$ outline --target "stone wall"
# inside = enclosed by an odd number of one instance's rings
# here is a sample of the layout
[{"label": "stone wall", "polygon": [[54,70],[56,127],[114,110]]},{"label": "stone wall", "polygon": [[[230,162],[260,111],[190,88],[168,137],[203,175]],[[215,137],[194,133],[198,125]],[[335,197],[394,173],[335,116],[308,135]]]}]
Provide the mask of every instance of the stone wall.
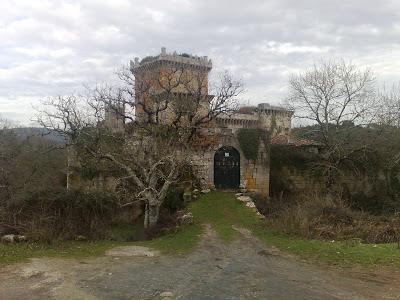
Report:
[{"label": "stone wall", "polygon": [[222,128],[219,134],[220,138],[218,143],[209,149],[208,150],[194,153],[192,157],[193,164],[195,165],[200,178],[204,185],[210,188],[214,188],[214,156],[217,150],[224,146],[229,146],[234,148],[240,152],[240,186],[249,190],[259,192],[268,195],[269,193],[269,168],[268,164],[269,158],[269,153],[262,142],[259,151],[259,158],[256,162],[246,159],[240,147],[236,137],[236,130],[225,130],[223,135],[221,135]]}]

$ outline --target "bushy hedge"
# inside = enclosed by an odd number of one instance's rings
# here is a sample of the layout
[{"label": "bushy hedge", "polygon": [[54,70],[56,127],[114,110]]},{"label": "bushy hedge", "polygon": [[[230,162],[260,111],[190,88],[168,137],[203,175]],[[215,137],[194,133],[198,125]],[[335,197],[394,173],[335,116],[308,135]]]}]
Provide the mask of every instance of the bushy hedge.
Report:
[{"label": "bushy hedge", "polygon": [[109,193],[93,191],[57,189],[53,190],[39,191],[23,201],[2,207],[1,212],[2,226],[13,232],[23,234],[34,240],[50,240],[59,238],[68,239],[73,239],[79,235],[83,235],[89,238],[95,238],[102,237],[107,229],[110,225],[113,216],[118,209],[117,202],[114,195]]}]

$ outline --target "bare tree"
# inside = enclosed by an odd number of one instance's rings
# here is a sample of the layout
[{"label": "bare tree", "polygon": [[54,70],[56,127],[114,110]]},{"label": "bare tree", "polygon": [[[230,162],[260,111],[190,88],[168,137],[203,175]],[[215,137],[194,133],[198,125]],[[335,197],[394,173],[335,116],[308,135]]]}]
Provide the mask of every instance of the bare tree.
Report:
[{"label": "bare tree", "polygon": [[289,104],[295,111],[295,117],[307,120],[318,125],[318,132],[320,133],[323,143],[330,145],[337,142],[334,135],[341,125],[347,122],[359,124],[364,124],[372,121],[373,111],[373,100],[375,99],[374,84],[374,78],[370,70],[361,70],[355,65],[341,61],[324,61],[303,73],[292,76],[289,81],[289,93],[288,100]]},{"label": "bare tree", "polygon": [[81,164],[85,160],[93,160],[99,164],[106,163],[114,169],[113,175],[117,184],[116,190],[125,196],[119,205],[126,206],[142,200],[146,206],[144,224],[146,228],[154,226],[158,221],[160,208],[172,183],[176,181],[183,168],[191,164],[188,154],[194,141],[201,133],[201,129],[223,113],[229,113],[235,109],[236,98],[242,90],[242,83],[233,80],[226,72],[222,77],[213,97],[208,95],[206,77],[198,74],[187,76],[185,68],[171,68],[160,76],[149,78],[135,78],[128,68],[124,68],[119,74],[121,86],[98,86],[81,96],[62,96],[43,102],[45,108],[40,111],[38,119],[42,126],[57,131],[66,137],[68,146],[81,158]]},{"label": "bare tree", "polygon": [[398,85],[393,85],[390,89],[384,88],[378,92],[379,107],[378,122],[384,125],[390,126],[394,126],[400,129],[400,84],[396,84]]},{"label": "bare tree", "polygon": [[9,123],[6,119],[0,118],[0,193],[1,199],[9,198],[10,189],[9,178],[10,169],[12,168],[13,158],[16,153],[15,141],[13,133],[9,129]]},{"label": "bare tree", "polygon": [[26,128],[18,128],[10,122],[6,120],[0,120],[0,231],[2,231],[2,227],[17,230],[22,230],[26,224],[20,222],[27,210],[29,210],[29,202],[35,194],[47,190],[55,189],[61,185],[60,183],[64,175],[61,168],[64,162],[65,155],[60,151],[48,151],[53,148],[55,142],[44,139],[37,133]]},{"label": "bare tree", "polygon": [[322,164],[325,173],[328,187],[332,184],[341,164],[345,162],[351,162],[351,158],[355,153],[369,150],[364,141],[358,140],[358,136],[351,131],[358,126],[366,126],[376,120],[376,98],[374,84],[374,77],[369,69],[363,70],[352,64],[341,61],[323,61],[319,64],[315,64],[312,68],[290,78],[289,85],[289,95],[287,99],[289,106],[295,110],[295,117],[305,120],[311,131],[308,136],[312,136],[324,145],[324,155],[326,159]]},{"label": "bare tree", "polygon": [[399,168],[400,164],[400,153],[399,149],[400,143],[399,137],[400,123],[400,83],[389,88],[385,87],[377,92],[377,97],[379,101],[378,120],[377,120],[382,132],[379,137],[375,142],[379,142],[380,150],[385,156],[385,168],[388,174],[389,173]]}]

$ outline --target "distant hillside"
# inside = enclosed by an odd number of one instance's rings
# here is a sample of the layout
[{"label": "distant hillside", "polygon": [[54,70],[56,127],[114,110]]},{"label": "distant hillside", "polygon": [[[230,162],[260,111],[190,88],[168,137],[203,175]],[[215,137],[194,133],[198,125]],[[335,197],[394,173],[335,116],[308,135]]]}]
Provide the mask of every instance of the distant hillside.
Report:
[{"label": "distant hillside", "polygon": [[54,131],[50,131],[44,128],[30,127],[26,127],[22,128],[13,128],[12,130],[19,138],[24,139],[34,136],[38,137],[42,137],[44,139],[54,142],[58,144],[64,144],[65,140],[63,136],[62,136],[58,133]]}]

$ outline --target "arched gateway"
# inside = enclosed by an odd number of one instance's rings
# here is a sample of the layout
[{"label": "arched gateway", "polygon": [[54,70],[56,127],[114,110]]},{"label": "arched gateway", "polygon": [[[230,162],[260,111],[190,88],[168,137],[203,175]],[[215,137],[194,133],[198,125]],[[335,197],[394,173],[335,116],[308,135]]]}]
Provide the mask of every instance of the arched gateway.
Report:
[{"label": "arched gateway", "polygon": [[240,184],[240,153],[234,147],[224,146],[217,150],[214,156],[214,184],[216,188],[238,188]]}]

